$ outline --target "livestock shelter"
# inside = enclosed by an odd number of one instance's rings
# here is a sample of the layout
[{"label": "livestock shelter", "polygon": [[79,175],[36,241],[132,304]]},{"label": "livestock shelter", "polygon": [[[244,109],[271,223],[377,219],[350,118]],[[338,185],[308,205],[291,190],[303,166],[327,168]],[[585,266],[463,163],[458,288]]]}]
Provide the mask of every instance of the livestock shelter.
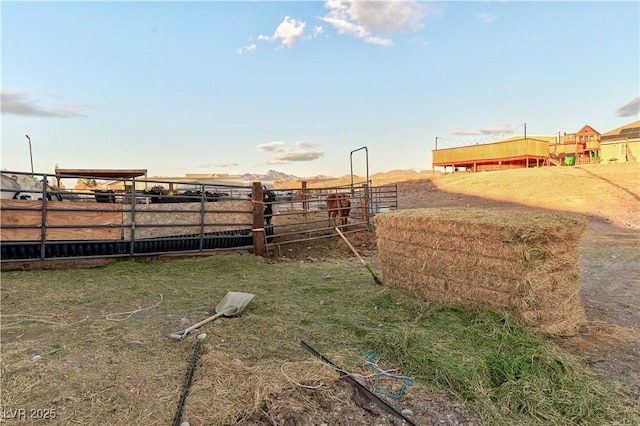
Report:
[{"label": "livestock shelter", "polygon": [[130,179],[143,176],[147,177],[147,169],[67,169],[55,168],[55,175],[58,189],[61,187],[61,179],[71,177],[71,178],[112,179]]}]

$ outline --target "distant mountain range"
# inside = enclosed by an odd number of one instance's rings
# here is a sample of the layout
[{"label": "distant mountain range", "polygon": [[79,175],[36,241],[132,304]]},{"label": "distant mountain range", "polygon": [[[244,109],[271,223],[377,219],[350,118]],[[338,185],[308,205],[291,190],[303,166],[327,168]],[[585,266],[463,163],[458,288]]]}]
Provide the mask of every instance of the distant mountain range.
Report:
[{"label": "distant mountain range", "polygon": [[277,170],[270,170],[264,174],[256,174],[246,173],[238,176],[244,180],[249,181],[291,181],[308,180],[306,181],[318,180],[333,179],[333,177],[322,175],[307,177],[302,178],[295,175],[288,174],[276,171]]}]

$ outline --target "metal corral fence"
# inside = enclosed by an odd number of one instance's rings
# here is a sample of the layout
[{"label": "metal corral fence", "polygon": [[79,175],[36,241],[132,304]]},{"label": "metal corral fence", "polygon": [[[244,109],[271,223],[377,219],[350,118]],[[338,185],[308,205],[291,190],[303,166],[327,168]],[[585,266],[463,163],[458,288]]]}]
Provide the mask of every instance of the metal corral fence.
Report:
[{"label": "metal corral fence", "polygon": [[[369,182],[356,183],[352,185],[325,187],[310,186],[305,182],[301,182],[299,187],[275,189],[275,200],[273,204],[273,215],[272,224],[275,236],[268,245],[277,247],[287,244],[337,236],[333,225],[338,226],[344,234],[374,229],[374,215],[384,211],[397,209],[398,204],[396,184],[380,187],[372,187]],[[327,197],[331,194],[344,194],[348,196],[350,201],[346,225],[341,224],[339,213],[336,223],[331,223],[329,219],[330,213],[327,209]]]},{"label": "metal corral fence", "polygon": [[[248,185],[208,184],[193,182],[127,178],[115,178],[97,188],[98,178],[83,176],[62,176],[16,172],[2,172],[0,217],[1,221],[0,240],[2,262],[14,262],[115,257],[150,256],[179,253],[193,253],[234,249],[249,249],[258,255],[264,255],[271,249],[285,244],[337,236],[328,218],[327,196],[332,193],[347,193],[351,202],[347,225],[337,224],[346,233],[372,229],[374,214],[397,208],[397,186],[372,187],[367,182],[339,187],[321,188],[308,186],[304,181],[296,188],[268,189],[258,181]],[[61,181],[84,182],[84,189],[66,190]]]}]

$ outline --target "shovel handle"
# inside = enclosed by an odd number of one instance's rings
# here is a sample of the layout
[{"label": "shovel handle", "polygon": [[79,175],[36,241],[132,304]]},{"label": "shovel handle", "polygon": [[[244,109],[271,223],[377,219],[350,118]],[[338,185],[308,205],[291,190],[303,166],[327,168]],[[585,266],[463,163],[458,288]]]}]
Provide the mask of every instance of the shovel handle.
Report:
[{"label": "shovel handle", "polygon": [[337,232],[344,240],[350,248],[360,261],[361,262],[366,266],[367,266],[363,259],[360,256],[352,245],[340,230],[338,227],[333,228],[337,231]]},{"label": "shovel handle", "polygon": [[348,245],[360,261],[370,273],[374,279],[375,283],[379,285],[383,285],[383,283],[373,271],[369,265],[364,261],[352,245],[340,230],[337,226],[335,229]]},{"label": "shovel handle", "polygon": [[181,339],[188,335],[192,331],[207,323],[216,319],[222,316],[226,313],[232,309],[219,313],[216,314],[205,319],[191,326],[186,329],[172,333],[170,337]]}]

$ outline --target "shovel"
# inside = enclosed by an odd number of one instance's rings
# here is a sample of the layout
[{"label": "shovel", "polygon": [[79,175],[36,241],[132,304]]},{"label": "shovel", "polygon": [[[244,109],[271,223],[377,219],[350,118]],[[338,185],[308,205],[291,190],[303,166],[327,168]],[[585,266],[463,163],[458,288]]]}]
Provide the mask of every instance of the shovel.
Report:
[{"label": "shovel", "polygon": [[243,312],[254,297],[253,294],[238,292],[228,292],[227,294],[216,307],[216,314],[201,321],[183,330],[177,331],[171,334],[170,337],[174,339],[181,340],[185,337],[192,331],[211,321],[223,316],[229,317],[237,315]]},{"label": "shovel", "polygon": [[372,269],[362,258],[358,253],[351,243],[348,240],[340,230],[338,226],[334,227],[334,228],[351,249],[356,256],[369,272],[372,276],[376,284],[380,285],[384,285],[380,278],[376,275]]}]

